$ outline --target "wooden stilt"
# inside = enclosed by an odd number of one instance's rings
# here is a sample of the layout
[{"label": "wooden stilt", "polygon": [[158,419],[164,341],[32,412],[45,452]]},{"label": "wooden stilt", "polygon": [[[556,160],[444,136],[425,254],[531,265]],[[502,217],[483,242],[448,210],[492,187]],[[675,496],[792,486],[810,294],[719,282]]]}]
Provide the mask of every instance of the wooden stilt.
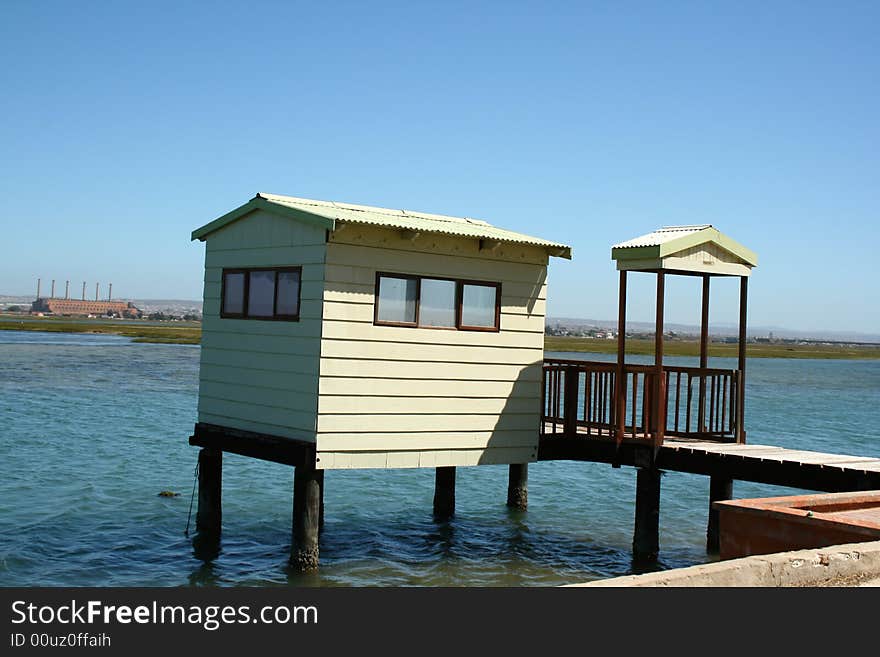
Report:
[{"label": "wooden stilt", "polygon": [[719,512],[712,508],[713,502],[720,501],[729,500],[733,498],[733,480],[729,478],[720,476],[710,476],[709,511],[707,529],[707,551],[711,553],[718,553],[720,544]]},{"label": "wooden stilt", "polygon": [[435,482],[435,490],[433,502],[433,512],[436,519],[447,519],[453,516],[455,511],[455,487],[456,469],[453,465],[452,467],[440,467],[436,468]]},{"label": "wooden stilt", "polygon": [[654,468],[638,468],[637,475],[635,521],[633,543],[633,554],[636,559],[656,559],[659,552],[659,520],[660,498],[660,471]]},{"label": "wooden stilt", "polygon": [[509,467],[509,478],[507,500],[507,506],[515,509],[526,510],[528,505],[528,464],[511,464]]},{"label": "wooden stilt", "polygon": [[198,456],[198,503],[196,519],[196,527],[199,532],[220,535],[222,520],[222,450],[202,448]]},{"label": "wooden stilt", "polygon": [[290,562],[298,570],[305,571],[317,569],[319,561],[319,533],[323,471],[318,471],[312,466],[295,466],[294,481],[292,548]]}]

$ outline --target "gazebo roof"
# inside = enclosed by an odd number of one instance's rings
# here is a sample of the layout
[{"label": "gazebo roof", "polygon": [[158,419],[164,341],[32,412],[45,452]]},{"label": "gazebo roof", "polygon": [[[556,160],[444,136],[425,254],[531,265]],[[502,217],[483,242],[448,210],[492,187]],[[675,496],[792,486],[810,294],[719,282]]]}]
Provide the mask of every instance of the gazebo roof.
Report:
[{"label": "gazebo roof", "polygon": [[757,257],[755,253],[719,231],[711,225],[666,226],[649,233],[612,246],[611,257],[617,262],[617,270],[642,271],[665,271],[689,274],[703,274],[733,276],[749,276],[753,267],[757,265]]}]

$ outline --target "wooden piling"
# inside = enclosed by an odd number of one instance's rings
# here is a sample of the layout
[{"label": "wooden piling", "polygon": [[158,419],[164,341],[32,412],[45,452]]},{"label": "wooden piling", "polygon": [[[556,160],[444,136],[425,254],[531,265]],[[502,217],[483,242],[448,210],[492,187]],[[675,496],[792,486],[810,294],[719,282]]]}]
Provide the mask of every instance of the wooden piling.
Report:
[{"label": "wooden piling", "polygon": [[290,562],[297,570],[306,571],[318,569],[319,560],[319,540],[323,471],[316,470],[313,465],[301,465],[294,468],[293,528],[292,545]]},{"label": "wooden piling", "polygon": [[507,506],[515,509],[526,510],[528,505],[528,464],[511,464],[509,467],[509,478],[507,498]]},{"label": "wooden piling", "polygon": [[455,488],[456,468],[453,466],[449,467],[440,467],[436,468],[435,481],[435,490],[433,502],[433,512],[436,519],[447,519],[453,517],[455,510]]},{"label": "wooden piling", "polygon": [[636,559],[645,560],[651,560],[656,559],[659,553],[659,520],[660,498],[660,482],[661,472],[655,468],[647,467],[637,469],[636,503],[635,508],[635,521],[633,541],[633,555]]},{"label": "wooden piling", "polygon": [[709,510],[707,529],[707,551],[711,553],[715,553],[719,552],[720,542],[719,511],[713,509],[713,503],[717,501],[723,501],[733,499],[733,480],[729,478],[715,475],[710,477]]},{"label": "wooden piling", "polygon": [[204,448],[199,451],[198,460],[198,504],[196,518],[197,532],[220,535],[222,520],[222,451],[210,448]]}]

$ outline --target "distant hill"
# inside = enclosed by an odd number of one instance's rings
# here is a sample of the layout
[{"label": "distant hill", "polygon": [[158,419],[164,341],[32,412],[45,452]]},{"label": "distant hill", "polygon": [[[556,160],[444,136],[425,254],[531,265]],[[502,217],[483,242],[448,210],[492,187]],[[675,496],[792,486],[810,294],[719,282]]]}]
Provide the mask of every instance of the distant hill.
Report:
[{"label": "distant hill", "polygon": [[[874,334],[846,331],[803,331],[774,326],[749,326],[746,333],[750,337],[767,337],[771,332],[775,338],[784,338],[810,340],[824,340],[838,342],[867,343],[880,343],[880,334]],[[603,320],[557,317],[546,317],[547,326],[560,326],[567,329],[577,329],[593,327],[606,329],[617,328],[617,322],[613,320]],[[686,324],[666,323],[663,329],[681,334],[698,336],[700,332],[699,326]],[[709,331],[712,336],[735,336],[738,332],[738,326],[726,324],[710,324]],[[653,322],[627,322],[627,330],[650,332],[655,328]]]}]

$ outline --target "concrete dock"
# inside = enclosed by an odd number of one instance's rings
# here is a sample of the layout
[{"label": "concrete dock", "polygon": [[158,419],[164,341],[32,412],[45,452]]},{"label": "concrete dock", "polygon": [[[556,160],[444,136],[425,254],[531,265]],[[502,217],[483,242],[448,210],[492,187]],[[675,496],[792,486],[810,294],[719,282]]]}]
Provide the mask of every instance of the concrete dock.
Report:
[{"label": "concrete dock", "polygon": [[880,540],[805,550],[754,556],[671,570],[601,580],[571,585],[577,587],[880,587]]}]

